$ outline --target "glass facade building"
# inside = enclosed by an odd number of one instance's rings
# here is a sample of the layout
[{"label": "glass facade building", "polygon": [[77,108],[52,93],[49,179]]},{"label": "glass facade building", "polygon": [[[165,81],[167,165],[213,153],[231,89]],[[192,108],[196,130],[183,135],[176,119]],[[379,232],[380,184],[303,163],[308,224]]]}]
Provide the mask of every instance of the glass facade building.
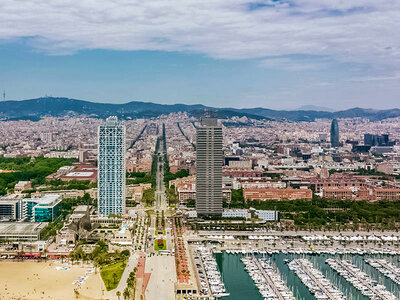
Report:
[{"label": "glass facade building", "polygon": [[335,119],[333,119],[331,125],[331,132],[330,130],[331,136],[331,146],[334,147],[339,147],[339,130],[338,121]]},{"label": "glass facade building", "polygon": [[25,221],[36,222],[50,222],[54,221],[57,217],[61,215],[62,209],[62,201],[59,195],[53,194],[55,195],[47,195],[41,198],[27,198],[22,200],[22,211],[21,213],[22,217]]},{"label": "glass facade building", "polygon": [[106,120],[98,129],[98,206],[99,214],[105,216],[112,214],[123,215],[125,211],[125,184],[126,178],[125,153],[126,149],[125,142],[125,126],[119,123],[117,117],[113,116],[106,119]]},{"label": "glass facade building", "polygon": [[55,220],[61,213],[62,206],[61,201],[62,200],[60,200],[50,205],[43,204],[39,204],[34,207],[34,221],[37,222],[51,222]]}]

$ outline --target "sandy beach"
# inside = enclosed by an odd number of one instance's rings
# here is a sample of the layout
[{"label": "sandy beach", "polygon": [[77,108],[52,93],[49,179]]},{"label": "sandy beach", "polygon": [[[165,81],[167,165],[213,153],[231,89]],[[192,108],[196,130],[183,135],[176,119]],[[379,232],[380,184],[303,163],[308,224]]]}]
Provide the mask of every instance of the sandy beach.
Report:
[{"label": "sandy beach", "polygon": [[[86,275],[86,271],[90,269],[90,266],[76,265],[72,266],[65,263],[50,261],[44,262],[25,261],[21,262],[5,261],[0,261],[0,300],[17,299],[25,299],[29,300],[38,299],[103,299],[110,298],[106,296],[105,287],[99,274],[94,273]],[[80,276],[88,276],[88,279],[84,280],[81,286],[71,284],[76,280],[78,280]],[[68,267],[68,270],[57,270],[56,267]],[[77,298],[74,289],[78,289],[79,294]]]}]

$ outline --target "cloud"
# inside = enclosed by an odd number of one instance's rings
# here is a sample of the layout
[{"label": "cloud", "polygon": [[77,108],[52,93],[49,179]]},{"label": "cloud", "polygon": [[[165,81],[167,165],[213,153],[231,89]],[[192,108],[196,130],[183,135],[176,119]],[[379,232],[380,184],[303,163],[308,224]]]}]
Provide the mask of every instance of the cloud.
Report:
[{"label": "cloud", "polygon": [[379,81],[396,80],[400,80],[400,73],[397,73],[389,75],[384,75],[372,76],[355,78],[351,78],[350,81],[357,82],[362,82],[375,81]]},{"label": "cloud", "polygon": [[290,56],[283,56],[269,57],[261,60],[261,66],[268,68],[277,69],[281,69],[291,71],[312,71],[323,70],[329,68],[337,62],[331,60],[326,57],[316,56],[306,56],[292,55]]},{"label": "cloud", "polygon": [[[276,63],[291,64],[287,56],[300,55],[309,55],[329,57],[339,61],[376,65],[400,66],[400,1],[396,0],[266,0],[262,1],[222,0],[155,0],[149,1],[127,0],[1,0],[0,5],[0,39],[28,38],[29,44],[36,49],[54,55],[67,54],[86,49],[186,51],[200,53],[214,58],[233,59],[244,59],[261,58],[265,65]],[[305,62],[304,66],[298,65],[291,68],[315,68],[315,64]],[[280,56],[281,61],[271,61],[271,56]]]}]

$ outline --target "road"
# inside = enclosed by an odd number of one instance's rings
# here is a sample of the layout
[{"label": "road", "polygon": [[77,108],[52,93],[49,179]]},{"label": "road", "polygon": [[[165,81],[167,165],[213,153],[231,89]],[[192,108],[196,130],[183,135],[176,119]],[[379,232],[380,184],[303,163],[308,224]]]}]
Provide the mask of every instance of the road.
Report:
[{"label": "road", "polygon": [[163,141],[161,140],[159,149],[157,154],[158,158],[157,159],[158,165],[157,163],[156,185],[156,190],[155,195],[156,203],[155,205],[156,209],[162,211],[162,210],[166,211],[167,207],[166,195],[165,194],[164,173],[164,158],[165,154],[163,150],[164,149],[163,145]]},{"label": "road", "polygon": [[117,291],[120,291],[122,296],[124,290],[127,286],[127,280],[129,276],[129,275],[137,265],[138,259],[140,253],[135,251],[134,252],[132,248],[131,254],[127,262],[126,268],[125,269],[118,286],[116,289],[109,292],[109,296],[113,296],[110,298],[113,299],[112,297],[115,297]]}]

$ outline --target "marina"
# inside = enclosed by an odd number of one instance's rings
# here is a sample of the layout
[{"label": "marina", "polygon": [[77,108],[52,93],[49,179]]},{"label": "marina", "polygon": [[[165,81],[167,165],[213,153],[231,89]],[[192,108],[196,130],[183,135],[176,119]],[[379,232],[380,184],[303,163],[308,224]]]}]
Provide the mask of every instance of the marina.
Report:
[{"label": "marina", "polygon": [[261,295],[266,299],[275,300],[275,299],[284,300],[288,300],[293,299],[293,295],[284,282],[281,278],[279,274],[275,271],[270,263],[266,260],[261,260],[257,258],[253,257],[245,257],[241,259],[245,266],[246,271],[247,271],[257,287]]},{"label": "marina", "polygon": [[217,263],[213,255],[212,250],[208,247],[203,247],[201,246],[197,248],[197,253],[201,260],[202,266],[205,272],[204,276],[200,277],[200,279],[203,291],[209,291],[213,297],[220,298],[220,297],[229,296],[229,294],[226,290],[219,271]]},{"label": "marina", "polygon": [[336,271],[342,276],[356,288],[364,295],[372,299],[393,300],[398,299],[397,297],[387,290],[383,285],[379,284],[373,279],[364,272],[359,269],[358,267],[347,260],[333,259],[327,259],[326,261],[329,266]]},{"label": "marina", "polygon": [[[322,275],[332,286],[337,287],[331,292],[333,296],[344,298],[320,298],[323,299],[333,299],[366,300],[371,298],[361,292],[366,288],[359,289],[360,286],[364,287],[363,283],[358,286],[354,286],[352,282],[348,280],[331,267],[326,261],[333,260],[348,260],[375,281],[373,288],[378,288],[382,297],[377,296],[376,299],[400,299],[399,292],[400,285],[396,283],[391,279],[383,276],[376,268],[367,263],[367,260],[372,259],[376,260],[383,259],[388,262],[394,267],[398,268],[400,264],[399,257],[389,254],[360,254],[356,253],[340,254],[335,254],[325,253],[319,254],[305,250],[287,251],[266,250],[252,251],[242,251],[242,249],[235,249],[237,250],[224,251],[214,253],[223,281],[230,294],[231,295],[221,298],[225,300],[233,300],[246,299],[263,300],[264,298],[260,292],[255,280],[252,279],[251,273],[247,271],[245,262],[247,258],[256,259],[262,266],[265,261],[279,276],[289,292],[293,294],[293,298],[288,299],[311,300],[318,299],[293,271],[289,269],[289,262],[298,259],[304,259],[308,260],[314,269],[311,273]],[[258,276],[259,281],[265,283],[262,277]],[[278,282],[273,278],[274,283]],[[333,291],[341,292],[336,294]],[[257,271],[253,264],[253,269]]]},{"label": "marina", "polygon": [[343,300],[347,299],[344,295],[337,287],[333,286],[331,282],[325,278],[321,272],[314,268],[312,264],[309,260],[305,259],[295,259],[288,263],[289,269],[293,271],[298,275],[301,280],[309,289],[314,296],[318,299]]},{"label": "marina", "polygon": [[388,261],[384,259],[366,259],[366,263],[377,269],[380,273],[394,281],[395,283],[400,284],[400,268],[396,266]]}]

